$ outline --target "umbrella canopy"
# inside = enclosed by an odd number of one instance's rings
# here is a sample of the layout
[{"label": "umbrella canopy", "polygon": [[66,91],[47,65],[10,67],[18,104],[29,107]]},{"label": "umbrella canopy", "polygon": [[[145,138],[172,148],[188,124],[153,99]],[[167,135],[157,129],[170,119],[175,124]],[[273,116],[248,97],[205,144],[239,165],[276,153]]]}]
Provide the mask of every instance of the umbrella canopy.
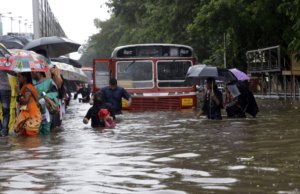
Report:
[{"label": "umbrella canopy", "polygon": [[81,69],[74,67],[71,65],[65,63],[57,62],[52,62],[52,65],[55,65],[61,71],[61,75],[62,75],[64,79],[68,80],[85,81],[87,80],[87,76],[86,75]]},{"label": "umbrella canopy", "polygon": [[11,49],[9,50],[12,55],[9,59],[8,64],[7,62],[5,66],[0,66],[0,70],[4,70],[18,72],[45,72],[49,70],[49,65],[50,61],[47,58],[32,51],[29,51],[17,49]]},{"label": "umbrella canopy", "polygon": [[236,79],[235,77],[229,70],[215,67],[216,66],[210,66],[203,64],[199,64],[190,67],[186,75],[185,81],[192,84],[200,84],[198,83],[202,80],[204,80],[210,77],[217,79],[215,80],[231,81],[235,81]]},{"label": "umbrella canopy", "polygon": [[2,43],[0,43],[0,57],[4,57],[12,55],[10,53]]},{"label": "umbrella canopy", "polygon": [[0,70],[6,66],[8,65],[8,60],[11,55],[10,53],[2,43],[0,43]]},{"label": "umbrella canopy", "polygon": [[51,57],[52,58],[67,54],[74,52],[76,52],[80,46],[81,45],[65,37],[52,36],[50,37],[44,37],[37,39],[31,41],[24,46],[23,49],[28,50],[32,50],[37,52],[40,53],[39,51],[46,51],[47,55],[47,57]]},{"label": "umbrella canopy", "polygon": [[24,47],[24,45],[21,40],[16,37],[7,35],[3,35],[5,36],[0,36],[0,42],[4,44],[7,49],[20,49]]},{"label": "umbrella canopy", "polygon": [[250,80],[250,78],[247,74],[240,70],[236,68],[232,68],[234,69],[229,69],[230,73],[231,71],[237,79],[237,80],[241,81]]},{"label": "umbrella canopy", "polygon": [[22,42],[23,45],[25,45],[32,40],[32,39],[26,36],[14,36],[15,38]]},{"label": "umbrella canopy", "polygon": [[53,61],[65,63],[69,64],[75,67],[80,68],[82,67],[82,64],[77,60],[62,56],[61,57],[55,58],[51,58],[51,61]]}]

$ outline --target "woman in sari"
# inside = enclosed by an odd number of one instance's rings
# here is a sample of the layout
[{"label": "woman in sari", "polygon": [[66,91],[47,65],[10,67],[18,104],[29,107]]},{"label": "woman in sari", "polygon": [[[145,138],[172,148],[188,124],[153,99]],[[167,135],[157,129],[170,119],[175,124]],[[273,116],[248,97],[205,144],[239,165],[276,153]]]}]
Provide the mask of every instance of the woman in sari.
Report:
[{"label": "woman in sari", "polygon": [[35,82],[35,87],[38,93],[38,101],[40,106],[40,110],[42,115],[42,123],[39,129],[39,133],[42,134],[48,134],[50,133],[51,123],[53,119],[53,115],[49,112],[46,106],[46,102],[44,96],[45,96],[53,101],[58,107],[59,103],[57,97],[58,97],[58,93],[57,88],[55,84],[52,79],[46,78],[46,74],[43,72],[32,72],[32,76]]},{"label": "woman in sari", "polygon": [[16,133],[19,134],[31,136],[36,135],[38,135],[41,122],[42,119],[41,114],[39,108],[37,104],[38,95],[37,91],[33,85],[32,84],[32,80],[31,73],[29,72],[24,72],[22,73],[18,73],[18,80],[20,84],[20,89],[18,97],[18,101],[20,109],[20,112],[16,119],[15,127],[14,128]]}]

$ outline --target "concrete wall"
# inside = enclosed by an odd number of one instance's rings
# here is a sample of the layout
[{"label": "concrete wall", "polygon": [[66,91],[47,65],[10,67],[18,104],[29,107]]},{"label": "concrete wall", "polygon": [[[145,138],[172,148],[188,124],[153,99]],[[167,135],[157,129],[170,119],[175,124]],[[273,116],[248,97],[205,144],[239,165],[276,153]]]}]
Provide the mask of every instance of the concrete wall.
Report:
[{"label": "concrete wall", "polygon": [[34,39],[42,37],[53,36],[67,37],[66,36],[66,35],[59,23],[58,21],[52,12],[49,4],[47,0],[32,0],[33,12],[33,17],[34,35]]}]

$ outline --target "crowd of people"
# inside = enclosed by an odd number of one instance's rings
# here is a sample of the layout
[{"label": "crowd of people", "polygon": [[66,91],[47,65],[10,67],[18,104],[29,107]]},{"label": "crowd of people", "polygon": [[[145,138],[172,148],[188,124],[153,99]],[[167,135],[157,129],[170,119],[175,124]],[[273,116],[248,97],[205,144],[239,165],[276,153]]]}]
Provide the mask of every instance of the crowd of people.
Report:
[{"label": "crowd of people", "polygon": [[[5,72],[0,70],[0,101],[2,109],[2,120],[0,123],[0,135],[4,136],[8,135],[9,129],[12,128],[16,134],[31,136],[41,134],[46,135],[50,133],[52,129],[60,126],[65,113],[65,103],[70,97],[67,91],[66,87],[58,69],[52,66],[48,75],[44,72],[25,72],[17,74],[17,80],[11,81],[12,76]],[[247,113],[255,117],[259,110],[253,95],[245,82],[227,83],[224,96],[218,88],[214,78],[208,78],[206,81],[206,91],[203,105],[197,116],[206,115],[208,119],[218,120],[222,119],[221,109],[225,108],[228,117],[241,118],[245,118]],[[122,98],[126,99],[128,108],[131,104],[132,100],[130,94],[123,88],[118,86],[116,79],[111,78],[109,82],[109,86],[103,88],[91,96],[90,88],[84,84],[79,86],[74,96],[75,100],[80,93],[82,97],[78,102],[89,103],[92,105],[87,112],[83,120],[83,124],[88,124],[91,119],[91,127],[96,128],[100,127],[115,128],[115,123],[116,115],[122,114]],[[14,101],[17,105],[15,109],[10,108]],[[17,110],[16,118],[11,110]]]},{"label": "crowd of people", "polygon": [[64,100],[68,97],[64,84],[64,81],[61,76],[58,68],[52,67],[48,73],[42,72],[22,72],[17,74],[17,77],[13,76],[1,70],[0,73],[1,80],[0,89],[0,102],[2,106],[2,121],[0,124],[1,129],[0,134],[2,136],[8,135],[10,128],[14,129],[17,134],[31,135],[44,134],[49,134],[51,129],[53,129],[61,125],[61,122],[65,112]]},{"label": "crowd of people", "polygon": [[222,118],[221,111],[224,107],[228,118],[245,118],[247,113],[254,117],[259,111],[257,104],[252,92],[249,89],[247,81],[236,81],[227,83],[225,88],[225,92],[224,96],[218,88],[216,82],[214,78],[211,77],[206,80],[206,87],[207,89],[204,98],[202,109],[197,113],[197,117],[204,115],[209,119],[216,120],[221,120]]},{"label": "crowd of people", "polygon": [[[28,72],[18,73],[16,77],[11,75],[4,71],[0,71],[0,77],[1,81],[0,88],[0,98],[2,117],[0,124],[0,136],[7,136],[9,133],[9,129],[19,135],[33,136],[34,135],[47,135],[54,129],[60,126],[65,112],[65,103],[70,97],[60,73],[57,69],[50,69],[50,76],[43,72]],[[75,100],[80,93],[82,96],[78,102],[89,103],[92,105],[83,120],[83,124],[88,124],[90,120],[93,128],[103,127],[110,128],[114,128],[116,124],[115,123],[116,115],[121,114],[122,104],[122,98],[128,99],[127,106],[130,106],[131,102],[131,97],[125,89],[117,85],[117,80],[112,78],[109,82],[109,86],[103,88],[91,96],[90,88],[84,84],[79,86],[74,96]]]}]

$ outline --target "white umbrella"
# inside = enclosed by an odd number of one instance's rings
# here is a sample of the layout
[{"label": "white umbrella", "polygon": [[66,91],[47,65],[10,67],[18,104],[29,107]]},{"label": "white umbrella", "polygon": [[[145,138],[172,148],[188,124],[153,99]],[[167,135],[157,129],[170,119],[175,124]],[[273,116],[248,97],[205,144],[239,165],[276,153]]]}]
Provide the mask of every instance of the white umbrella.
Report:
[{"label": "white umbrella", "polygon": [[64,79],[69,80],[84,81],[84,83],[87,79],[87,75],[79,68],[74,67],[71,65],[65,63],[55,62],[51,62],[52,64],[53,65],[57,67],[61,71],[61,75],[62,75]]}]

